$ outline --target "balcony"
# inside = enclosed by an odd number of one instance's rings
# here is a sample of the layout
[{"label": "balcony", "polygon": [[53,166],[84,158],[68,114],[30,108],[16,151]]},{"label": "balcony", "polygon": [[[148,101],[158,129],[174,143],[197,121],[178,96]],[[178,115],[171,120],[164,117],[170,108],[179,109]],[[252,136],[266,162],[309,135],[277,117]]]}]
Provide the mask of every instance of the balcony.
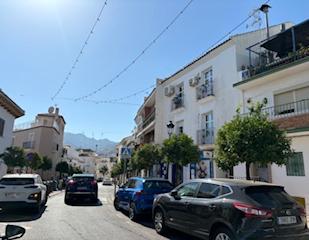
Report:
[{"label": "balcony", "polygon": [[182,107],[184,107],[184,97],[183,93],[180,93],[176,95],[172,100],[172,110],[174,110],[178,109]]},{"label": "balcony", "polygon": [[309,99],[305,99],[303,100],[294,102],[280,105],[275,106],[267,108],[265,108],[262,110],[265,114],[266,113],[270,120],[276,119],[278,118],[294,116],[303,114],[308,113],[309,113]]},{"label": "balcony", "polygon": [[197,141],[198,145],[213,144],[214,144],[214,138],[215,140],[214,133],[214,128],[207,128],[205,129],[201,129],[197,131]]},{"label": "balcony", "polygon": [[146,128],[149,124],[155,120],[155,110],[154,110],[149,114],[147,115],[143,121],[142,125],[142,129]]},{"label": "balcony", "polygon": [[256,78],[261,77],[265,75],[305,62],[309,61],[309,19],[304,22],[290,28],[276,35],[255,44],[247,48],[249,55],[249,66],[242,66],[240,82],[233,85],[237,86]]},{"label": "balcony", "polygon": [[35,147],[35,142],[33,141],[26,141],[22,143],[22,147],[25,149],[34,149]]},{"label": "balcony", "polygon": [[214,96],[213,87],[213,83],[209,83],[211,84],[203,84],[197,87],[196,90],[197,100],[199,100],[205,98],[209,96]]}]

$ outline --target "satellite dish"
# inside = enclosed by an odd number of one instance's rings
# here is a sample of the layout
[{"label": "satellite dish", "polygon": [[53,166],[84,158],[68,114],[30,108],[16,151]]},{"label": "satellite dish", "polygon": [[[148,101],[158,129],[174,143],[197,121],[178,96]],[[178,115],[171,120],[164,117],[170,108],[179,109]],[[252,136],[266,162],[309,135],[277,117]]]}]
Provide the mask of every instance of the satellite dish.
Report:
[{"label": "satellite dish", "polygon": [[49,107],[48,112],[50,114],[52,114],[54,111],[54,107],[50,106],[52,107]]}]

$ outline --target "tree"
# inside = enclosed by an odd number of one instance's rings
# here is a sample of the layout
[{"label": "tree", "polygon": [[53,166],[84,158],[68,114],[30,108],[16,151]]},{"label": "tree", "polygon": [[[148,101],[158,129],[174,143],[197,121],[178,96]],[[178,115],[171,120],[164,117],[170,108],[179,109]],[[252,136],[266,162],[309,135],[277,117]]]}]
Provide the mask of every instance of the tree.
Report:
[{"label": "tree", "polygon": [[42,169],[44,171],[50,170],[52,167],[52,160],[46,156],[43,156],[42,160],[42,164],[40,165],[39,169]]},{"label": "tree", "polygon": [[68,173],[69,171],[69,166],[67,162],[63,161],[61,162],[59,162],[56,166],[56,171],[60,173],[60,177],[62,177],[62,173]]},{"label": "tree", "polygon": [[32,169],[32,170],[36,170],[39,169],[43,162],[41,157],[40,157],[38,153],[28,153],[26,156],[27,160],[26,165]]},{"label": "tree", "polygon": [[69,175],[77,174],[82,173],[82,170],[78,167],[76,167],[69,165],[68,172]]},{"label": "tree", "polygon": [[157,163],[161,162],[162,158],[161,150],[159,145],[149,144],[145,144],[140,148],[136,151],[134,153],[130,162],[130,165],[132,169],[142,170],[143,169],[149,170],[154,164],[159,164]]},{"label": "tree", "polygon": [[234,119],[224,125],[218,130],[215,146],[215,159],[219,167],[226,171],[241,163],[246,163],[246,178],[250,180],[250,167],[252,163],[258,164],[261,166],[266,166],[270,163],[281,165],[285,164],[287,160],[292,153],[290,146],[290,141],[286,136],[284,131],[280,130],[276,124],[267,119],[267,115],[262,112],[263,104],[259,103],[253,104],[249,107],[249,114],[245,115],[240,115],[238,110]]},{"label": "tree", "polygon": [[99,168],[100,174],[101,172],[104,177],[106,173],[107,175],[108,171],[109,171],[107,166],[105,165],[103,165],[100,169]]},{"label": "tree", "polygon": [[18,147],[8,147],[5,151],[5,152],[0,155],[0,158],[2,158],[6,165],[10,168],[19,167],[23,167],[26,165],[26,161],[25,154],[23,149]]},{"label": "tree", "polygon": [[121,161],[113,165],[111,172],[111,177],[113,177],[113,178],[123,173],[124,171],[124,162],[122,159]]},{"label": "tree", "polygon": [[200,157],[199,153],[199,149],[197,145],[195,145],[193,141],[190,137],[185,134],[182,134],[178,135],[173,135],[168,139],[167,139],[163,142],[162,151],[162,155],[164,156],[164,160],[169,163],[174,163],[176,166],[176,184],[180,183],[180,179],[178,175],[181,169],[180,168],[187,165],[187,164],[194,163],[198,162]]}]

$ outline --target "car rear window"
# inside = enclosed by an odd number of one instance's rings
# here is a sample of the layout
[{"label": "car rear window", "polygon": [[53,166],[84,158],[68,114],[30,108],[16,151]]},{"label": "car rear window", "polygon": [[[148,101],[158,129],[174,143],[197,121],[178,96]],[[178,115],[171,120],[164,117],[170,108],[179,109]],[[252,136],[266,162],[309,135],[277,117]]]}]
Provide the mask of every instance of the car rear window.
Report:
[{"label": "car rear window", "polygon": [[0,180],[0,184],[5,185],[25,185],[34,184],[34,179],[32,178],[3,178]]},{"label": "car rear window", "polygon": [[94,179],[94,177],[84,177],[80,176],[82,177],[73,177],[73,180],[76,181],[93,181]]},{"label": "car rear window", "polygon": [[275,208],[293,205],[295,201],[292,197],[285,192],[283,187],[278,187],[274,186],[268,187],[270,186],[259,186],[257,187],[249,187],[245,189],[246,194],[252,199],[262,205],[268,208]]},{"label": "car rear window", "polygon": [[146,181],[144,184],[144,189],[145,191],[150,190],[160,190],[158,189],[169,190],[170,188],[170,191],[173,187],[171,183],[167,181],[160,181],[152,180],[150,181]]}]

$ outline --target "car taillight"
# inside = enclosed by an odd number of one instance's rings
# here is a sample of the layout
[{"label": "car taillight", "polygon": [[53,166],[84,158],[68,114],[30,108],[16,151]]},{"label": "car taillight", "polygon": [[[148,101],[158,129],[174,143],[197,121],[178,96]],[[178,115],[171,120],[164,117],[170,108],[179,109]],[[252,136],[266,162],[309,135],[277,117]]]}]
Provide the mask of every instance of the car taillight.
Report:
[{"label": "car taillight", "polygon": [[74,180],[70,180],[68,183],[68,185],[72,185],[76,183]]},{"label": "car taillight", "polygon": [[30,185],[32,186],[26,186],[23,188],[30,189],[34,189],[39,187],[35,185]]},{"label": "car taillight", "polygon": [[96,182],[98,181],[95,180],[91,181],[91,183],[92,185],[96,185],[98,183]]},{"label": "car taillight", "polygon": [[31,200],[35,200],[39,201],[41,198],[41,193],[40,192],[38,193],[33,193],[28,196],[28,199]]},{"label": "car taillight", "polygon": [[306,216],[306,210],[302,207],[298,207],[300,208],[297,208],[301,216]]},{"label": "car taillight", "polygon": [[144,191],[142,190],[135,193],[136,196],[140,196],[144,194]]},{"label": "car taillight", "polygon": [[247,218],[254,217],[258,217],[267,218],[272,216],[272,212],[268,210],[256,207],[248,204],[243,203],[239,203],[237,202],[232,205],[237,209],[243,212]]}]

